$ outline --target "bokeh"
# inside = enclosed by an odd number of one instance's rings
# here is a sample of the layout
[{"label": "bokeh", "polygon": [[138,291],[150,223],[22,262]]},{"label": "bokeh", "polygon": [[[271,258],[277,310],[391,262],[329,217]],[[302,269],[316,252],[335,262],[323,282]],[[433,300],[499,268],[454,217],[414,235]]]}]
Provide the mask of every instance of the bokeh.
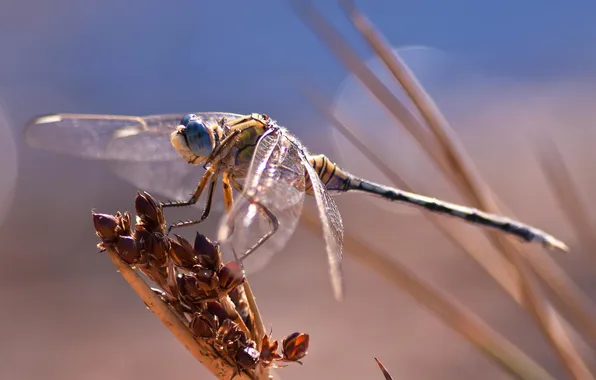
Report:
[{"label": "bokeh", "polygon": [[[303,82],[315,83],[334,104],[334,112],[349,122],[417,191],[453,201],[461,201],[405,133],[399,132],[386,113],[295,16],[287,2],[193,1],[3,1],[0,5],[0,211],[1,224],[0,273],[0,378],[14,380],[206,378],[210,376],[143,305],[105,256],[97,253],[90,209],[108,213],[132,209],[133,198],[142,183],[132,184],[109,164],[31,149],[25,143],[22,132],[31,117],[52,112],[97,113],[138,115],[208,111],[265,112],[295,133],[314,152],[323,152],[355,174],[378,181],[385,180],[318,114],[300,92]],[[588,207],[592,207],[591,195],[596,189],[593,107],[596,27],[592,19],[594,4],[505,0],[494,3],[465,1],[425,2],[362,2],[358,4],[397,49],[440,105],[484,178],[518,218],[555,234],[570,244],[574,253],[564,258],[550,252],[590,296],[595,296],[593,247],[580,245],[540,172],[533,145],[537,133],[554,137]],[[299,330],[311,333],[311,347],[304,366],[292,366],[279,372],[283,379],[320,378],[346,379],[381,378],[372,356],[380,358],[397,379],[508,379],[508,375],[406,294],[346,257],[347,299],[341,304],[333,300],[322,238],[299,229],[285,250],[276,256],[268,267],[250,278],[266,323],[278,337]],[[449,292],[560,378],[565,374],[532,321],[471,259],[453,246],[414,209],[347,194],[338,199],[346,229],[405,264],[436,287]],[[372,57],[334,2],[321,2],[320,9],[340,27],[368,61]],[[218,214],[199,227],[205,235],[215,236]],[[170,221],[195,215],[196,209],[167,212]],[[152,182],[150,191],[157,197],[170,197]],[[370,63],[388,81],[379,64]]]}]

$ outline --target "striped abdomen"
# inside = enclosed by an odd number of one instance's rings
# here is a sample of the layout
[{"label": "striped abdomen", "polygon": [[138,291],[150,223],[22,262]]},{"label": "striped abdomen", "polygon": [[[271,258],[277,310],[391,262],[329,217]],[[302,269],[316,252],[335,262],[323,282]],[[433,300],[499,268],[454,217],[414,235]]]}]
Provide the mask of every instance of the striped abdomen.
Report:
[{"label": "striped abdomen", "polygon": [[[350,187],[351,175],[340,168],[334,163],[329,160],[325,155],[308,156],[309,162],[316,172],[319,178],[329,192],[346,192]],[[307,174],[306,181],[306,193],[312,195],[312,185]]]}]

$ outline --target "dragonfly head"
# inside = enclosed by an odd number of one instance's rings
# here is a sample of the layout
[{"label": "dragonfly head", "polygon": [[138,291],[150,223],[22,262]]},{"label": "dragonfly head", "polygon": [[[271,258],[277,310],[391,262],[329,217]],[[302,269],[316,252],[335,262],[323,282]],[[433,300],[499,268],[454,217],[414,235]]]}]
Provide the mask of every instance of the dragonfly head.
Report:
[{"label": "dragonfly head", "polygon": [[214,131],[210,128],[199,118],[195,114],[190,114],[181,119],[179,126],[171,133],[170,139],[173,146],[184,159],[189,163],[196,164],[200,164],[206,161],[213,151],[215,147],[216,136]]}]

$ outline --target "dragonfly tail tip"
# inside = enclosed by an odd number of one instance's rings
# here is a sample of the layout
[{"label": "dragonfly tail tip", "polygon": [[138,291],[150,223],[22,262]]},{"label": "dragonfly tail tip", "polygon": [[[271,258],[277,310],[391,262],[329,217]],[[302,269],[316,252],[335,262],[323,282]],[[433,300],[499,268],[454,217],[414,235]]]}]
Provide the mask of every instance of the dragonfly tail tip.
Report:
[{"label": "dragonfly tail tip", "polygon": [[549,248],[553,249],[553,248],[564,253],[569,253],[569,247],[563,242],[553,237],[549,236],[543,240],[544,245],[548,247]]}]

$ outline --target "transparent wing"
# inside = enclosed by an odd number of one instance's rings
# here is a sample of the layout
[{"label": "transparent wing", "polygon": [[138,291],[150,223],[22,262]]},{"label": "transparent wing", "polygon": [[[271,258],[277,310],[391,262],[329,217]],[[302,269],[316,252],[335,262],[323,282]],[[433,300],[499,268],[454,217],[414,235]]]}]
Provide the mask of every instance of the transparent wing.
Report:
[{"label": "transparent wing", "polygon": [[[92,159],[124,160],[133,162],[178,160],[180,157],[171,144],[169,138],[170,134],[184,115],[180,114],[171,114],[144,116],[94,115],[87,114],[55,114],[38,117],[31,121],[25,131],[25,137],[28,144],[35,148]],[[242,116],[237,114],[217,112],[196,113],[207,123],[217,123],[223,118],[231,120]]]},{"label": "transparent wing", "polygon": [[299,151],[281,130],[273,130],[261,138],[256,146],[252,161],[244,181],[244,188],[241,195],[235,199],[233,209],[223,217],[218,234],[218,240],[226,245],[224,252],[229,255],[232,249],[240,256],[272,230],[273,224],[259,205],[265,208],[273,214],[279,223],[277,231],[243,262],[246,272],[253,273],[263,268],[275,254],[283,249],[296,229],[303,208],[305,185],[305,174]]},{"label": "transparent wing", "polygon": [[343,222],[338,208],[331,196],[326,190],[313,167],[309,163],[304,153],[300,153],[301,165],[306,168],[311,182],[320,219],[322,224],[328,259],[330,267],[330,274],[333,288],[336,299],[341,300],[343,296],[343,279],[341,263],[342,259],[343,235]]}]

